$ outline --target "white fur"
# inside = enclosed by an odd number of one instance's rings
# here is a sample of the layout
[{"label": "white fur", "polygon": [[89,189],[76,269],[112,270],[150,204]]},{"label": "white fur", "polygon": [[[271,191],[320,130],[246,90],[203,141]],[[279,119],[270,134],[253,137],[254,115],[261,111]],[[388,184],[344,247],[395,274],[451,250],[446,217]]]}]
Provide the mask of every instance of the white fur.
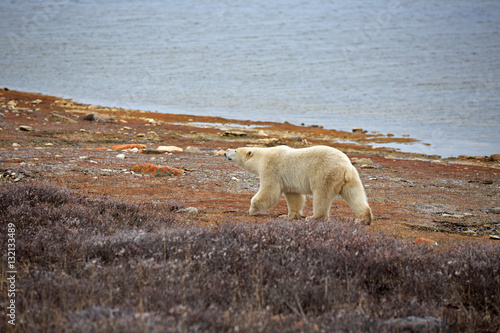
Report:
[{"label": "white fur", "polygon": [[308,148],[296,149],[285,146],[280,146],[269,148],[241,148],[228,150],[225,155],[227,159],[233,161],[240,167],[260,177],[260,188],[257,194],[252,198],[249,213],[252,215],[262,211],[267,211],[278,203],[281,194],[285,195],[287,201],[289,218],[304,217],[302,212],[305,202],[305,195],[313,195],[313,219],[327,219],[334,199],[339,194],[347,201],[362,223],[370,224],[372,220],[372,214],[366,198],[365,192],[357,171],[345,154],[335,148],[324,146],[316,146]]}]

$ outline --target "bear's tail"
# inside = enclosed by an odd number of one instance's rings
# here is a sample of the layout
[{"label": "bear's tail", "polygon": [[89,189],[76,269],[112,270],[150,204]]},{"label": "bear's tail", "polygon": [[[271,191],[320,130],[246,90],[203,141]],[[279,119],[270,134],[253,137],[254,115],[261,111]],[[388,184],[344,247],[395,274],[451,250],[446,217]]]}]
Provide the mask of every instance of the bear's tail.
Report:
[{"label": "bear's tail", "polygon": [[363,224],[370,225],[372,221],[373,217],[372,212],[368,204],[365,192],[357,171],[354,167],[351,168],[354,170],[345,174],[345,183],[342,188],[340,192],[341,197],[348,203],[351,208],[355,213]]}]

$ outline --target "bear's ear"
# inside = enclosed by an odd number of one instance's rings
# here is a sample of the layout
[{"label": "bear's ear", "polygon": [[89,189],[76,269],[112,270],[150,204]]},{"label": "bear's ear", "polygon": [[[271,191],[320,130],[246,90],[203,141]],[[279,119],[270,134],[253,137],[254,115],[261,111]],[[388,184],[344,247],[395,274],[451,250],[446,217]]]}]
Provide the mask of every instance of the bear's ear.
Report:
[{"label": "bear's ear", "polygon": [[252,157],[253,155],[253,151],[248,151],[246,155],[247,160],[248,159]]}]

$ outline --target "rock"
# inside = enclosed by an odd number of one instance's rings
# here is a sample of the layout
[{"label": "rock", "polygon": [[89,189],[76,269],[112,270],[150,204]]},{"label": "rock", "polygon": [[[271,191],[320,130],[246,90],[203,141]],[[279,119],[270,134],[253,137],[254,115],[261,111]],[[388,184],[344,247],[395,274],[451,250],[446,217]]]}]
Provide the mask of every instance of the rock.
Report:
[{"label": "rock", "polygon": [[366,131],[365,131],[361,128],[353,128],[352,131],[354,133],[366,133]]},{"label": "rock", "polygon": [[366,165],[373,165],[374,163],[371,159],[367,158],[352,158],[352,164],[357,164],[361,166]]},{"label": "rock", "polygon": [[444,217],[462,218],[466,216],[465,215],[459,214],[454,214],[442,213],[441,216]]},{"label": "rock", "polygon": [[145,154],[164,154],[164,152],[162,151],[160,151],[152,149],[147,149],[142,152]]},{"label": "rock", "polygon": [[116,145],[110,148],[113,150],[124,150],[137,148],[138,150],[141,149],[145,149],[146,147],[146,145],[142,144],[119,144],[121,145]]},{"label": "rock", "polygon": [[11,108],[16,107],[18,104],[18,102],[14,100],[9,100],[11,101],[7,102],[7,106]]},{"label": "rock", "polygon": [[160,146],[156,149],[159,151],[164,152],[183,152],[183,149],[179,147],[173,146]]},{"label": "rock", "polygon": [[12,147],[20,147],[20,144],[16,143],[14,143],[13,142]]},{"label": "rock", "polygon": [[264,139],[260,139],[259,138],[258,143],[265,146],[274,146],[278,144],[279,143],[279,139],[277,138],[268,138]]},{"label": "rock", "polygon": [[408,332],[406,333],[415,332],[448,332],[449,329],[446,323],[442,320],[438,318],[428,316],[424,317],[419,317],[411,316],[404,318],[397,318],[386,320],[380,323],[381,326],[395,332]]},{"label": "rock", "polygon": [[34,105],[37,105],[42,103],[42,100],[38,99],[31,101],[30,103]]},{"label": "rock", "polygon": [[156,121],[154,119],[150,118],[145,120],[149,123],[148,124],[152,125],[156,125]]},{"label": "rock", "polygon": [[202,151],[197,147],[188,146],[184,151],[187,153],[202,153]]},{"label": "rock", "polygon": [[500,154],[492,154],[489,158],[490,161],[500,161]]},{"label": "rock", "polygon": [[116,157],[116,158],[121,159],[125,159],[126,157],[126,155],[124,154],[118,154]]},{"label": "rock", "polygon": [[35,130],[30,126],[24,125],[20,125],[18,129],[21,131],[26,131],[30,132]]},{"label": "rock", "polygon": [[87,121],[106,122],[113,122],[115,121],[113,117],[96,113],[91,113],[86,115],[85,115],[83,119]]},{"label": "rock", "polygon": [[386,136],[389,137],[394,137],[394,134],[390,133],[387,133]]},{"label": "rock", "polygon": [[496,240],[500,240],[500,236],[496,235],[489,235],[490,238]]},{"label": "rock", "polygon": [[197,208],[193,207],[188,207],[183,209],[177,210],[180,212],[193,213],[197,213],[199,212]]},{"label": "rock", "polygon": [[131,171],[144,174],[149,174],[157,176],[178,176],[183,174],[185,170],[173,168],[171,167],[158,165],[148,164],[140,164],[135,166],[131,169]]},{"label": "rock", "polygon": [[261,136],[266,136],[267,138],[268,134],[262,130],[259,130],[258,135]]},{"label": "rock", "polygon": [[56,113],[51,113],[46,119],[46,120],[54,122],[67,123],[77,123],[77,121],[73,119]]},{"label": "rock", "polygon": [[492,213],[496,214],[500,214],[500,207],[493,207],[495,208],[491,208],[489,211]]},{"label": "rock", "polygon": [[6,116],[2,113],[0,113],[0,117],[4,117]]},{"label": "rock", "polygon": [[422,238],[417,238],[415,241],[416,244],[420,244],[421,243],[423,244],[436,245],[437,247],[438,243],[436,241],[429,239],[421,237]]},{"label": "rock", "polygon": [[238,137],[248,136],[247,135],[247,133],[239,131],[228,131],[224,133],[223,136]]}]

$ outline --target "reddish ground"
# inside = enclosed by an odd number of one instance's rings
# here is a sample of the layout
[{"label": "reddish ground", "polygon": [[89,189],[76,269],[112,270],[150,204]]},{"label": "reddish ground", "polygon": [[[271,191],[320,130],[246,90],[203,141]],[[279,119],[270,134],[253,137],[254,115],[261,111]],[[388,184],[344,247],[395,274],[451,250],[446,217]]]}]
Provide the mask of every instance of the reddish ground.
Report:
[{"label": "reddish ground", "polygon": [[[374,148],[369,144],[389,142],[412,142],[412,139],[353,133],[287,124],[241,121],[212,117],[164,114],[141,111],[131,111],[78,104],[52,96],[0,90],[0,187],[8,183],[35,180],[55,183],[84,194],[107,197],[114,200],[163,203],[174,201],[185,207],[196,207],[199,213],[180,213],[185,221],[211,225],[231,220],[247,223],[275,218],[287,212],[285,198],[267,214],[249,217],[247,211],[251,197],[256,193],[259,185],[258,178],[240,169],[225,159],[219,151],[246,145],[268,145],[285,144],[295,147],[303,147],[313,144],[323,144],[335,147],[347,153],[350,158],[368,158],[374,163],[366,165],[357,163],[375,218],[369,230],[410,242],[422,237],[437,241],[440,248],[464,241],[500,243],[495,237],[500,236],[500,215],[490,212],[490,208],[499,207],[500,162],[489,161],[485,158],[470,158],[439,160],[434,156],[407,154],[387,148]],[[154,151],[158,146],[197,147],[202,152],[163,154],[111,150],[117,144],[141,144]],[[182,176],[163,177],[137,174],[130,171],[134,166],[143,162],[186,170]],[[354,219],[354,215],[340,198],[333,203],[332,214],[337,219]],[[311,212],[311,199],[308,197],[306,212]],[[92,121],[83,118],[91,112],[95,115]],[[19,126],[30,126],[26,132]]]}]

